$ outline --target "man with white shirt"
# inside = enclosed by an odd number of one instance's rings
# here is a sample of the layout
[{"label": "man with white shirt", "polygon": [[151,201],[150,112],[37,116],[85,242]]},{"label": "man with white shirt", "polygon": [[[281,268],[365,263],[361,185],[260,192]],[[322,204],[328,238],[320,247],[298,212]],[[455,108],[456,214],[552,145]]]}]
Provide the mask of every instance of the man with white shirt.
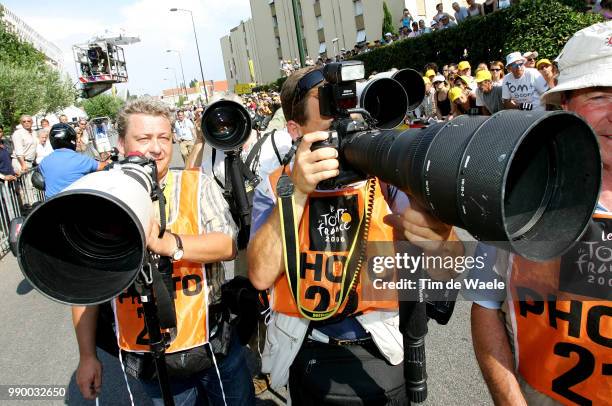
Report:
[{"label": "man with white shirt", "polygon": [[502,96],[504,109],[517,109],[522,110],[545,111],[545,104],[540,100],[540,96],[548,90],[548,86],[543,76],[535,69],[525,67],[525,59],[520,52],[514,52],[507,55],[506,62],[506,67],[510,72],[505,75],[502,84]]},{"label": "man with white shirt", "polygon": [[186,118],[183,111],[177,111],[177,119],[174,124],[174,132],[175,140],[179,143],[181,155],[185,163],[194,146],[196,137],[195,131],[195,127],[192,121]]},{"label": "man with white shirt", "polygon": [[31,168],[36,156],[37,134],[32,128],[33,121],[31,116],[27,115],[22,115],[20,119],[21,128],[16,130],[12,135],[13,147],[13,167],[16,172],[24,172],[28,169]]},{"label": "man with white shirt", "polygon": [[460,6],[457,2],[453,2],[455,3],[452,3],[452,7],[455,12],[454,14],[457,23],[460,23],[468,17],[468,12],[466,7],[460,7]]},{"label": "man with white shirt", "polygon": [[38,166],[44,158],[52,153],[53,149],[48,139],[50,128],[45,128],[39,131],[39,141],[36,147],[36,157],[35,161]]}]

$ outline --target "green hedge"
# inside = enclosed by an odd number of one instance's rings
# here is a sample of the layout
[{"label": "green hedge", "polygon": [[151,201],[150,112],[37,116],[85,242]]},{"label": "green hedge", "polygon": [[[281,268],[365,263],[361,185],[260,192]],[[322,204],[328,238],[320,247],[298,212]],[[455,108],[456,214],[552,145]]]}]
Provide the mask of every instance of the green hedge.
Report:
[{"label": "green hedge", "polygon": [[411,68],[421,71],[426,63],[435,62],[440,66],[466,59],[475,67],[478,63],[496,60],[505,60],[505,55],[514,51],[538,50],[540,57],[555,58],[569,38],[577,31],[602,20],[600,15],[577,12],[574,8],[561,3],[571,3],[575,0],[524,0],[519,4],[486,16],[471,19],[453,28],[432,33],[413,39],[406,39],[358,56],[355,59],[364,61],[368,76],[372,71],[385,71],[391,68]]},{"label": "green hedge", "polygon": [[286,77],[282,77],[271,83],[261,85],[254,88],[253,89],[253,93],[262,92],[275,91],[279,92],[287,78]]}]

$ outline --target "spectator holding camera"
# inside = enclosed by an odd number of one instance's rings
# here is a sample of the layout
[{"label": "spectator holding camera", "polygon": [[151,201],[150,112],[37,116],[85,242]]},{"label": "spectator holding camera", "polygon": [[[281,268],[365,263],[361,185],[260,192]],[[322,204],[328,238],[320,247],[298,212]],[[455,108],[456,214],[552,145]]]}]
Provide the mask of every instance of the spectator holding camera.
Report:
[{"label": "spectator holding camera", "polygon": [[548,90],[548,86],[543,76],[535,69],[525,67],[525,59],[520,52],[512,52],[506,56],[506,68],[510,71],[505,76],[502,83],[502,96],[504,103],[504,109],[517,109],[522,110],[545,111],[545,104],[540,100],[540,96]]},{"label": "spectator holding camera", "polygon": [[[256,289],[272,288],[272,312],[267,334],[265,351],[262,357],[263,371],[271,373],[272,388],[288,384],[293,404],[325,404],[339,398],[347,405],[368,402],[372,404],[408,404],[404,382],[402,337],[398,327],[397,304],[365,303],[355,297],[340,319],[333,319],[326,323],[311,321],[302,314],[303,310],[316,304],[301,292],[294,293],[288,286],[287,273],[296,271],[294,264],[290,259],[286,268],[283,252],[295,252],[283,244],[282,224],[293,220],[299,223],[298,251],[313,256],[353,255],[345,246],[358,242],[357,224],[367,215],[356,207],[357,202],[372,199],[375,208],[372,212],[368,240],[394,241],[394,230],[403,238],[421,245],[423,240],[435,241],[436,249],[447,249],[445,242],[454,236],[452,227],[441,223],[417,205],[407,206],[406,195],[373,179],[330,191],[318,191],[319,182],[336,177],[339,173],[338,150],[330,147],[311,149],[314,143],[326,140],[333,117],[321,116],[318,93],[325,80],[321,70],[303,68],[290,77],[283,85],[281,99],[288,130],[294,140],[295,156],[287,178],[282,178],[284,167],[278,168],[255,193],[250,244],[248,248],[249,277]],[[339,218],[345,225],[337,236],[338,243],[331,246],[314,233],[309,245],[306,236],[327,224],[317,221],[342,212]],[[293,216],[281,216],[277,202],[277,187],[279,179],[293,184]],[[314,275],[322,265],[318,261],[309,265],[312,271],[296,275],[304,286],[319,286],[328,291],[338,288],[338,278],[317,282]],[[337,316],[338,304],[345,303],[346,296],[335,303],[334,298],[320,310]],[[338,272],[348,272],[342,265]]]},{"label": "spectator holding camera", "polygon": [[[250,377],[239,341],[235,334],[220,334],[219,345],[212,348],[221,353],[209,351],[209,340],[215,340],[213,333],[224,330],[220,324],[218,315],[222,284],[226,279],[221,261],[233,259],[236,252],[235,240],[236,228],[222,192],[213,179],[199,171],[169,171],[172,152],[172,120],[170,111],[163,103],[148,99],[137,99],[126,104],[118,114],[118,148],[122,155],[139,154],[156,161],[159,182],[162,186],[167,204],[167,231],[159,238],[160,220],[152,217],[146,243],[149,251],[160,256],[171,268],[175,291],[169,293],[174,299],[177,323],[176,332],[165,351],[171,391],[176,405],[254,405],[255,401]],[[129,290],[113,301],[118,341],[126,371],[139,380],[155,405],[164,405],[156,376],[149,345],[140,341],[139,335],[145,328],[136,291]],[[96,355],[95,333],[99,306],[76,307],[72,311],[80,357],[76,375],[76,382],[85,399],[94,399],[100,393],[102,382],[102,367]]]},{"label": "spectator holding camera", "polygon": [[[581,256],[579,261],[572,261],[573,254],[580,255],[576,247],[565,257],[542,263],[533,262],[481,244],[478,249],[490,259],[484,269],[471,277],[487,280],[500,279],[506,282],[506,290],[497,298],[482,291],[474,292],[471,321],[474,350],[483,375],[495,404],[522,405],[555,405],[560,404],[603,405],[609,404],[612,385],[610,365],[612,350],[612,304],[609,288],[612,278],[603,258],[600,266],[587,256]],[[597,240],[587,239],[588,249],[581,245],[579,250],[610,251],[606,238],[611,229],[612,187],[612,77],[609,72],[612,61],[612,47],[607,43],[612,35],[612,22],[595,24],[575,33],[565,46],[558,61],[560,72],[557,86],[542,95],[543,103],[557,105],[568,111],[578,114],[591,126],[598,138],[602,162],[602,186],[597,207],[587,235],[597,236]],[[590,274],[602,279],[602,285],[589,285]],[[581,270],[582,259],[593,266],[593,272]],[[563,286],[564,274],[572,279],[571,289]],[[577,290],[581,285],[590,287]]]}]

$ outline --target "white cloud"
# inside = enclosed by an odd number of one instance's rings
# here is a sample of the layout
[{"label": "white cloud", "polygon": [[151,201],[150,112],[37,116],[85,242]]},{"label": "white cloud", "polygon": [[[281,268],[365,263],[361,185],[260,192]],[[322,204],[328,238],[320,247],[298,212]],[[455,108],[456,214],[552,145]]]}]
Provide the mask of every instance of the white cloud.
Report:
[{"label": "white cloud", "polygon": [[[129,77],[128,87],[132,93],[142,93],[159,94],[163,88],[175,83],[172,73],[162,69],[166,66],[176,69],[177,77],[181,82],[181,73],[177,55],[173,53],[166,53],[165,49],[175,49],[181,51],[186,81],[196,78],[201,79],[190,15],[184,12],[170,12],[169,8],[174,7],[192,10],[206,79],[222,80],[225,76],[219,39],[243,20],[250,18],[250,6],[248,0],[184,0],[178,1],[156,0],[141,0],[128,4],[123,3],[120,7],[108,10],[104,15],[84,14],[77,18],[69,17],[59,9],[54,16],[47,9],[37,14],[37,8],[31,6],[27,16],[20,16],[37,31],[60,47],[65,57],[65,69],[76,78],[71,48],[73,44],[82,43],[106,30],[112,33],[117,33],[123,30],[126,35],[139,37],[142,42],[124,47]],[[74,1],[74,8],[80,7],[80,2]],[[168,78],[171,82],[164,82],[162,78]]]}]

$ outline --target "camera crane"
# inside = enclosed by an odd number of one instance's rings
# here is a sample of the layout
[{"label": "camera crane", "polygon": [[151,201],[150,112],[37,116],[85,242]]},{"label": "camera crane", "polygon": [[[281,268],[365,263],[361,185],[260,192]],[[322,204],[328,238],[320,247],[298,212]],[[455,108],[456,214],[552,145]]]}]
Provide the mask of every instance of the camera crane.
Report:
[{"label": "camera crane", "polygon": [[111,88],[114,83],[124,83],[128,81],[128,75],[123,48],[121,46],[134,44],[141,41],[138,37],[128,37],[121,34],[117,36],[96,36],[90,40],[83,44],[78,44],[73,46],[73,52],[76,68],[77,75],[81,85],[82,97],[87,98],[93,97]]}]

